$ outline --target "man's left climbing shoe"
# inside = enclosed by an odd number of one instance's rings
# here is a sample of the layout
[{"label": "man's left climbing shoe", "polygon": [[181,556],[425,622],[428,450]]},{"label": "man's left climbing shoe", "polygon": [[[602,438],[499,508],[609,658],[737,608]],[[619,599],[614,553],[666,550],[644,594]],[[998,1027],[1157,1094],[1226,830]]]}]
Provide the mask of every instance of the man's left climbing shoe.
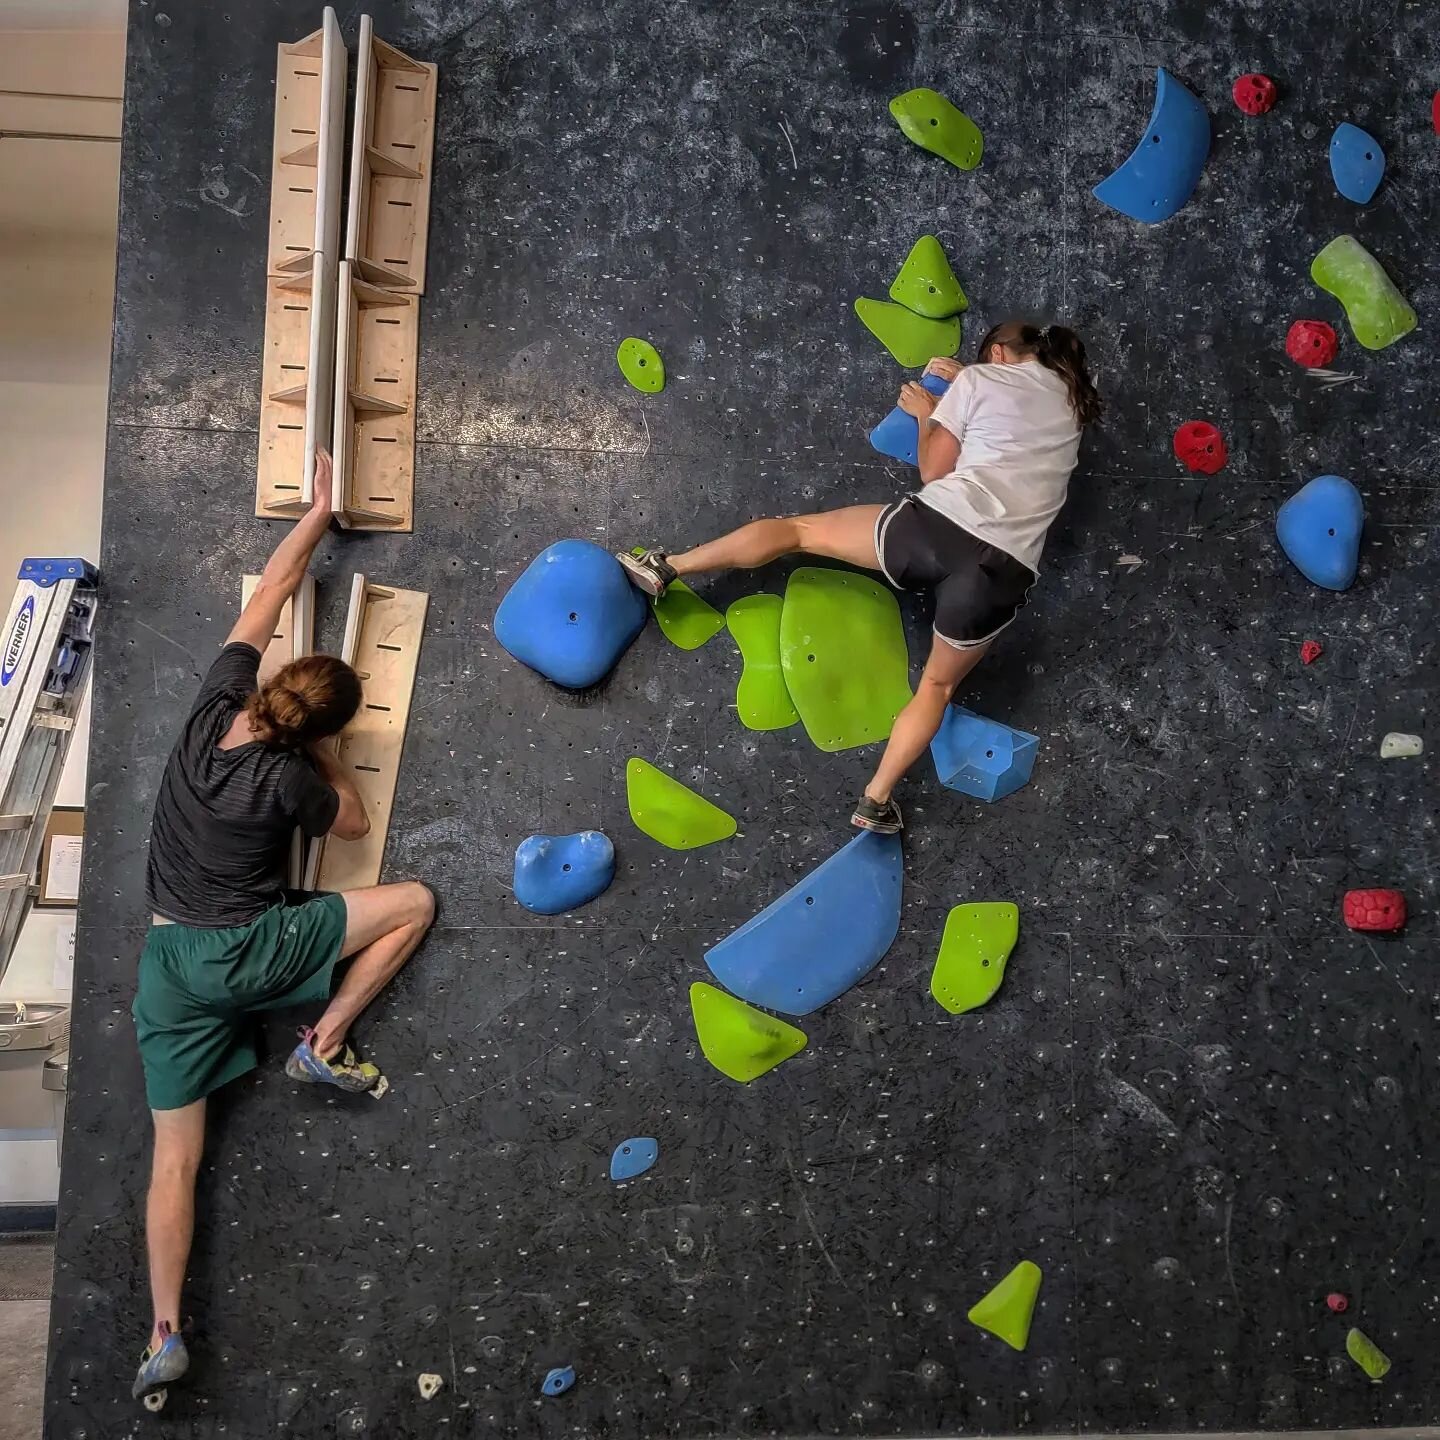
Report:
[{"label": "man's left climbing shoe", "polygon": [[161,1322],[159,1329],[162,1336],[162,1343],[158,1349],[146,1348],[132,1388],[132,1398],[146,1400],[148,1407],[151,1396],[159,1396],[169,1384],[183,1377],[188,1369],[188,1354],[181,1334],[171,1330],[167,1323]]},{"label": "man's left climbing shoe", "polygon": [[378,1068],[369,1062],[360,1062],[347,1044],[329,1061],[322,1059],[313,1048],[315,1033],[313,1027],[299,1030],[300,1042],[287,1060],[285,1068],[287,1076],[302,1083],[332,1085],[351,1093],[361,1093],[373,1090],[383,1078]]}]

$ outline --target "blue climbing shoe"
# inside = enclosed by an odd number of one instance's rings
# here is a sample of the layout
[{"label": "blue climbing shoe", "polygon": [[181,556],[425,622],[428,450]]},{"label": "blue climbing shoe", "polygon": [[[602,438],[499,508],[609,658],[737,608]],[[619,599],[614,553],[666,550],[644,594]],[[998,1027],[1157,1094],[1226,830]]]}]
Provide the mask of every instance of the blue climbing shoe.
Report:
[{"label": "blue climbing shoe", "polygon": [[172,1331],[167,1323],[161,1322],[159,1329],[163,1340],[158,1350],[148,1347],[144,1352],[132,1389],[132,1399],[143,1399],[162,1391],[170,1384],[182,1378],[188,1370],[189,1358],[183,1339],[179,1333]]},{"label": "blue climbing shoe", "polygon": [[349,1093],[362,1093],[374,1090],[383,1079],[379,1068],[369,1062],[360,1062],[348,1044],[330,1061],[323,1060],[313,1049],[315,1031],[312,1027],[299,1030],[300,1042],[287,1060],[285,1068],[287,1076],[301,1083],[333,1085]]}]

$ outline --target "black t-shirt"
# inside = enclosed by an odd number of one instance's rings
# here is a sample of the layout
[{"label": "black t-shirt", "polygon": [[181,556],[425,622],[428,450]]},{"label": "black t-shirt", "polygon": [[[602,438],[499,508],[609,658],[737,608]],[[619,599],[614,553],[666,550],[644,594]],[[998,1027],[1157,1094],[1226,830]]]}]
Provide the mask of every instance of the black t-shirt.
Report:
[{"label": "black t-shirt", "polygon": [[156,914],[180,923],[209,929],[246,925],[283,898],[284,874],[294,828],[311,837],[326,833],[338,815],[339,798],[335,790],[317,774],[307,756],[253,742],[223,751],[217,745],[256,688],[260,654],[252,645],[235,643],[225,646],[207,674],[164,771],[153,815],[146,880],[147,903]]}]

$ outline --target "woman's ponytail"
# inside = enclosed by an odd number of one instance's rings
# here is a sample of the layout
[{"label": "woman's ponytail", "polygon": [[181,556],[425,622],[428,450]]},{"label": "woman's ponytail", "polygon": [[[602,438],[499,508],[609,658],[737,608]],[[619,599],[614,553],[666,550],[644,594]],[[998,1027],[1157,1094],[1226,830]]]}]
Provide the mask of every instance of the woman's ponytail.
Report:
[{"label": "woman's ponytail", "polygon": [[305,656],[284,666],[257,693],[249,697],[245,708],[257,739],[276,748],[297,749],[340,732],[358,710],[361,699],[361,683],[353,668],[333,656]]}]

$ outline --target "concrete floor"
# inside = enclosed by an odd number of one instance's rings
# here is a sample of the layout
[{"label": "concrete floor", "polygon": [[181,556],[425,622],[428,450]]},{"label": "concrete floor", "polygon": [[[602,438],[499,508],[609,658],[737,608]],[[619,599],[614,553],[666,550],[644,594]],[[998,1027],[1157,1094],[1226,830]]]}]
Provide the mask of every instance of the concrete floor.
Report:
[{"label": "concrete floor", "polygon": [[37,1440],[41,1433],[42,1402],[54,1251],[51,1238],[16,1240],[0,1236],[0,1393],[8,1402],[0,1411],[0,1440]]}]

